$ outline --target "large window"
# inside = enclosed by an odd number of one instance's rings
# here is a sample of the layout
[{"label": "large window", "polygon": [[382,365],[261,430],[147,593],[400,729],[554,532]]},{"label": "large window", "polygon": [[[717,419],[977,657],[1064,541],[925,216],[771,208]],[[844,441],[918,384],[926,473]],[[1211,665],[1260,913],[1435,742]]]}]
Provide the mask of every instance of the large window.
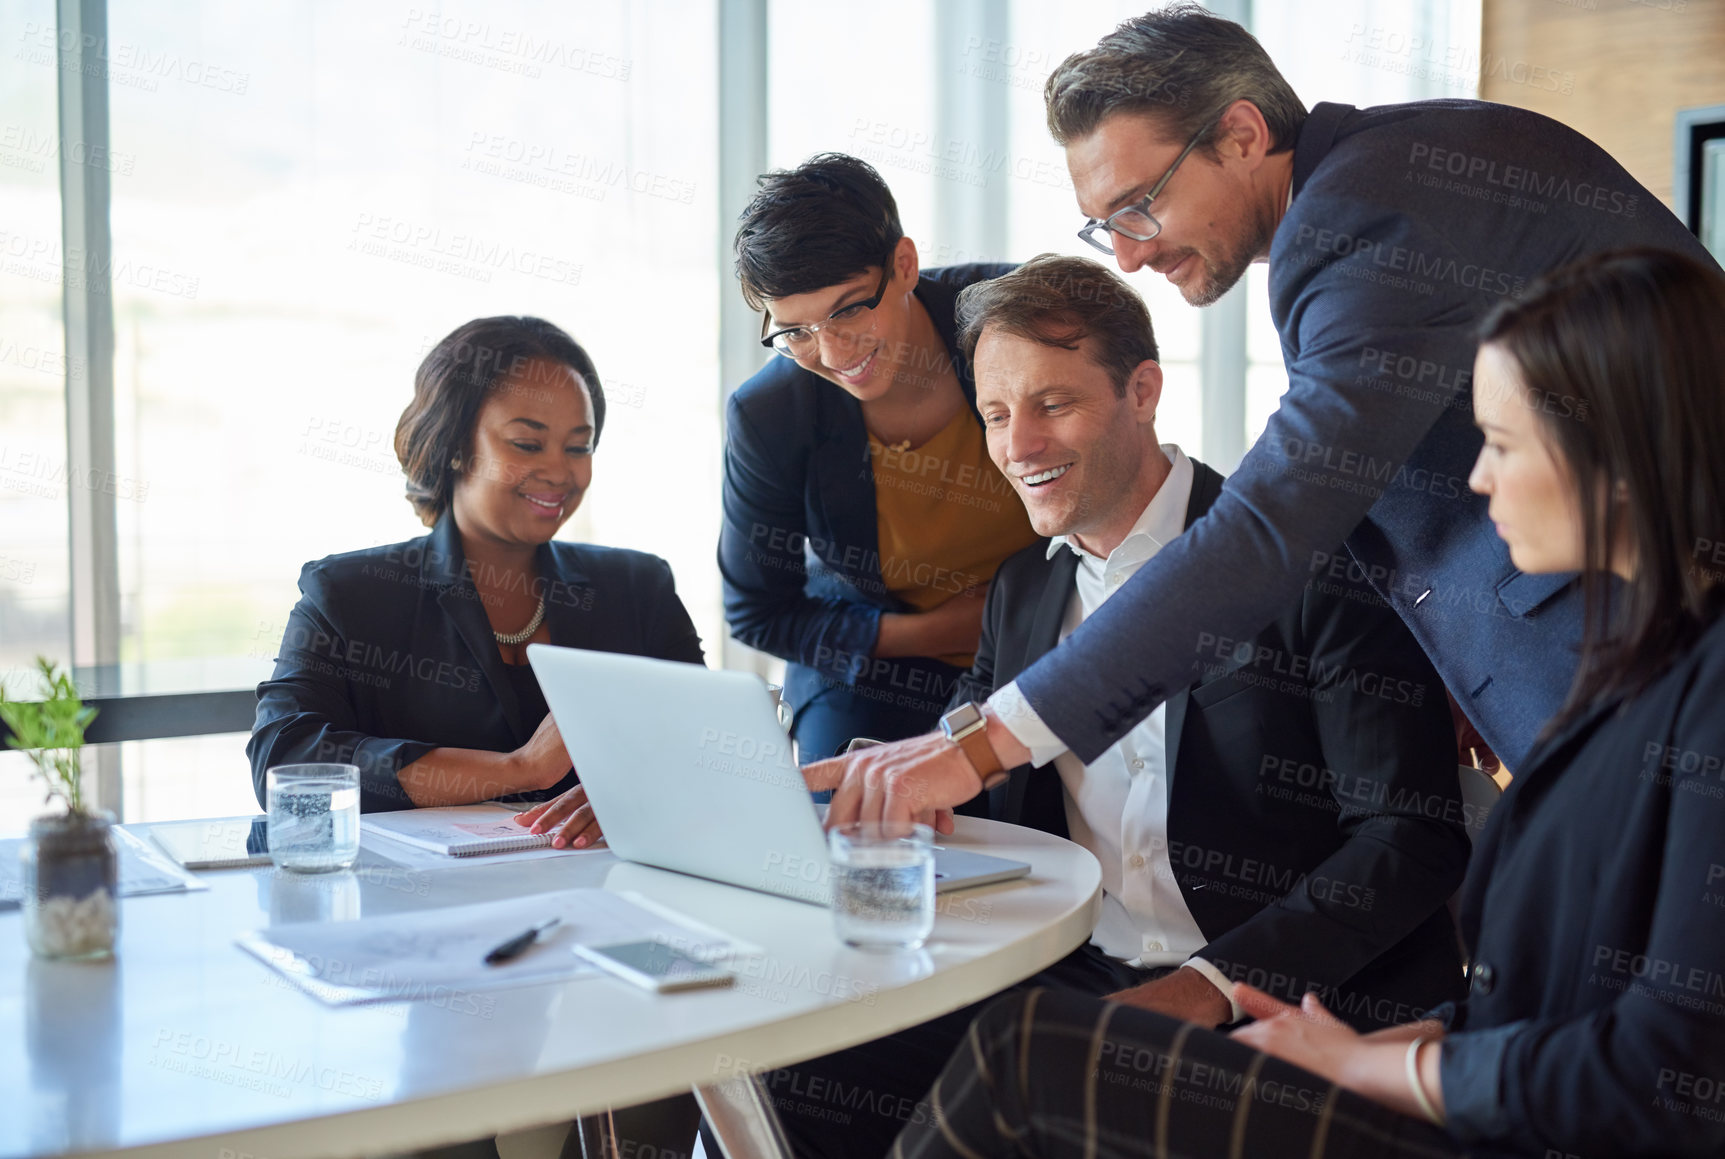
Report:
[{"label": "large window", "polygon": [[714,477],[716,442],[711,102],[663,99],[712,87],[711,14],[694,5],[667,20],[634,3],[584,3],[575,22],[553,3],[377,7],[292,3],[178,9],[116,0],[110,36],[139,60],[184,63],[114,71],[113,142],[138,158],[137,175],[114,192],[115,267],[163,270],[144,285],[116,284],[117,378],[125,470],[149,484],[148,501],[121,507],[125,657],[146,660],[274,647],[304,561],[425,533],[403,496],[392,440],[417,364],[435,340],[472,316],[541,314],[567,329],[592,352],[612,405],[590,495],[563,534],[659,552],[672,560],[705,637],[716,639],[711,506],[677,495],[688,479]]},{"label": "large window", "polygon": [[[114,0],[107,44],[113,151],[112,214],[118,472],[138,484],[118,505],[121,660],[149,667],[189,658],[251,656],[267,671],[306,560],[425,534],[405,499],[391,440],[419,361],[434,341],[472,316],[540,314],[567,329],[593,353],[611,405],[590,494],[562,535],[663,554],[714,657],[721,629],[714,555],[719,438],[716,356],[714,17],[710,3],[509,3],[377,6],[289,3],[169,6]],[[21,260],[0,305],[0,397],[0,499],[7,531],[0,552],[0,664],[14,668],[37,652],[66,657],[66,496],[52,476],[64,458],[58,266]],[[125,746],[126,819],[247,809],[252,799],[239,737],[217,744],[180,741]],[[11,247],[52,249],[60,230],[53,160],[43,173],[0,167],[0,220]],[[42,64],[3,70],[10,135],[54,141],[53,6],[41,5]]]},{"label": "large window", "polygon": [[[715,664],[724,634],[715,562],[722,408],[720,304],[736,294],[719,200],[719,17],[731,0],[507,0],[379,7],[282,0],[239,5],[111,0],[100,58],[108,70],[108,147],[60,139],[56,90],[63,74],[52,2],[17,0],[0,8],[0,448],[0,676],[14,689],[35,654],[69,659],[79,567],[106,566],[98,584],[119,601],[118,658],[179,688],[221,677],[239,685],[268,669],[306,560],[424,534],[403,496],[391,440],[417,364],[437,338],[475,315],[538,313],[569,329],[594,354],[612,406],[591,492],[563,535],[665,555]],[[926,265],[1025,258],[1043,251],[1088,255],[1062,154],[1046,134],[1041,92],[1049,70],[1146,6],[1143,0],[901,0],[843,8],[766,0],[764,165],[787,166],[825,149],[863,155],[886,175]],[[1308,103],[1470,95],[1478,61],[1479,0],[1342,0],[1326,5],[1240,1],[1258,34]],[[94,477],[69,456],[63,275],[88,257],[64,252],[61,157],[107,175],[113,357],[117,555],[107,566],[74,559],[67,491]],[[1191,449],[1254,437],[1286,384],[1258,267],[1245,293],[1245,370],[1216,372],[1216,329],[1152,273],[1129,278],[1151,307],[1168,375],[1158,430]],[[240,735],[126,744],[119,755],[125,820],[243,811],[253,804]],[[0,807],[11,820],[34,806],[14,755],[0,753]],[[1205,402],[1223,391],[1244,400],[1244,431],[1204,431]]]},{"label": "large window", "polygon": [[[62,146],[58,129],[52,37],[55,15],[52,0],[0,4],[0,51],[7,63],[0,70],[0,335],[0,681],[15,696],[35,687],[26,670],[38,653],[64,660],[71,652],[69,604],[70,578],[67,488],[79,485],[78,464],[68,463],[65,407],[66,363],[61,290],[63,264],[59,183]],[[0,751],[0,815],[26,817],[40,797],[26,778],[27,762],[21,754]],[[86,163],[101,163],[73,141],[69,155]]]}]

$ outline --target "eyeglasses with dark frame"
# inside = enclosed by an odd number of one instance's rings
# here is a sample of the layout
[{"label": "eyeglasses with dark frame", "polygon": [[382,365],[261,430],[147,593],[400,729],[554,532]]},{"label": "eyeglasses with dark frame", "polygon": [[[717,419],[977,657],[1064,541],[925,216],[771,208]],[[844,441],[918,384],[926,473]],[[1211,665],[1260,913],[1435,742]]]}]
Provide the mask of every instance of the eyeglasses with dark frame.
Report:
[{"label": "eyeglasses with dark frame", "polygon": [[822,330],[835,325],[841,329],[876,308],[882,299],[892,273],[892,263],[888,261],[883,263],[883,272],[874,294],[869,298],[845,305],[834,311],[824,321],[786,328],[767,334],[767,328],[771,320],[770,312],[764,313],[763,319],[761,344],[793,359],[814,349],[817,335]]},{"label": "eyeglasses with dark frame", "polygon": [[1101,221],[1090,217],[1078,233],[1079,238],[1104,254],[1113,255],[1116,251],[1106,234],[1116,233],[1139,242],[1152,241],[1161,231],[1161,224],[1149,211],[1149,206],[1171,179],[1184,161],[1204,137],[1212,131],[1225,113],[1210,119],[1190,140],[1168,169],[1151,187],[1142,199],[1118,210]]}]

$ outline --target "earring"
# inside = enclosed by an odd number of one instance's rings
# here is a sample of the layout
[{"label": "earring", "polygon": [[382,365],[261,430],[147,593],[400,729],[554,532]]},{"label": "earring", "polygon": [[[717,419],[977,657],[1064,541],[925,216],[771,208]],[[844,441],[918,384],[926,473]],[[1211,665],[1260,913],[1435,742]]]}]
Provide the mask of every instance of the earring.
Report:
[{"label": "earring", "polygon": [[449,465],[451,469],[458,471],[461,469],[461,460],[460,456],[455,456],[450,459]]}]

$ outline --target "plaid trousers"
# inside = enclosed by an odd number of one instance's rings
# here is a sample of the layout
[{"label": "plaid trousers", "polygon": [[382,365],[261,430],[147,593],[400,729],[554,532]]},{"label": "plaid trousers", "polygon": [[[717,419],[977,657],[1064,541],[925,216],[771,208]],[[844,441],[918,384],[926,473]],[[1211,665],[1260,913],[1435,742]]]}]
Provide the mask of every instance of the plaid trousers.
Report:
[{"label": "plaid trousers", "polygon": [[1001,998],[977,1019],[929,1094],[926,1112],[909,1121],[892,1148],[891,1159],[983,1159],[996,1156],[1031,1156],[1040,1159],[1283,1159],[1351,1159],[1368,1156],[1401,1159],[1456,1159],[1468,1153],[1453,1137],[1423,1121],[1400,1114],[1291,1064],[1266,1055],[1228,1037],[1160,1014],[1069,993],[1037,990]]}]

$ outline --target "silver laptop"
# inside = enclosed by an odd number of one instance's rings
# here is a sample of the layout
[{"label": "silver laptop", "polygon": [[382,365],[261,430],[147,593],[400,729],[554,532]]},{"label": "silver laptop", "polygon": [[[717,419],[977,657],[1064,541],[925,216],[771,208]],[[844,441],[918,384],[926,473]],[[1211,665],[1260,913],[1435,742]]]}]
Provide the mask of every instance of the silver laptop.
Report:
[{"label": "silver laptop", "polygon": [[[831,900],[825,834],[765,684],[755,675],[619,654],[535,644],[527,652],[542,691],[613,852],[624,859],[823,905]],[[1028,874],[1028,864],[955,849],[939,849],[935,863],[938,892],[1007,880]]]}]

